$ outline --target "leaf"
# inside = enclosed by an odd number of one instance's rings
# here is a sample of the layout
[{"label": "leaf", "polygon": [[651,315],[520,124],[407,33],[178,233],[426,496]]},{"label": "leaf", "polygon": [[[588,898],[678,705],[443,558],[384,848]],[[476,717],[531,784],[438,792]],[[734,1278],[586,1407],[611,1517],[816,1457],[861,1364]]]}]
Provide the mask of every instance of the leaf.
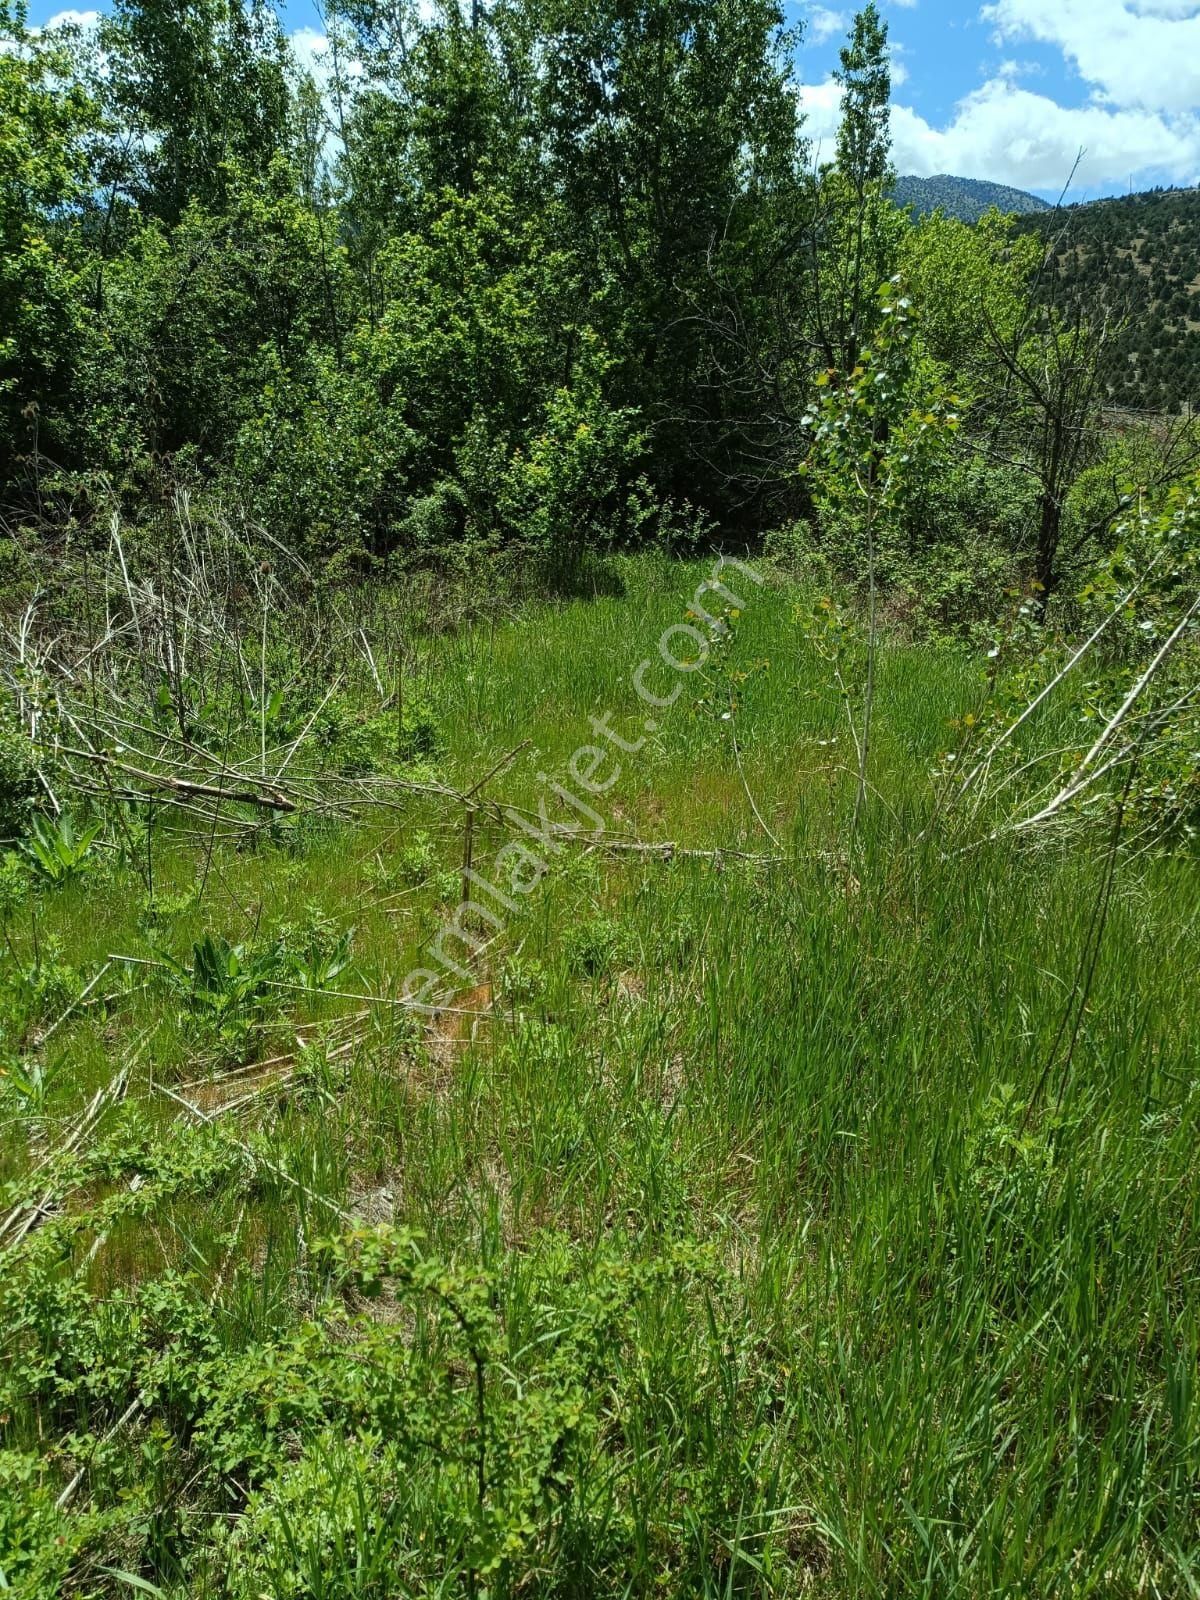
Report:
[{"label": "leaf", "polygon": [[158,1600],[167,1600],[166,1593],[161,1588],[138,1576],[121,1570],[108,1567],[100,1567],[100,1571],[133,1589],[142,1593],[158,1597]]}]

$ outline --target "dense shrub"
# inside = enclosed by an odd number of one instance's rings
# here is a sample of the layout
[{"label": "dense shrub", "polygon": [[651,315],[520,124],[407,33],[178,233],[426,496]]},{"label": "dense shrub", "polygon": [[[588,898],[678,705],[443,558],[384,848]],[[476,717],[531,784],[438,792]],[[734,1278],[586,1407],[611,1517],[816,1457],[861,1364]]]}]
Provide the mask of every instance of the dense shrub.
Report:
[{"label": "dense shrub", "polygon": [[33,749],[9,707],[0,699],[0,842],[21,838],[27,829],[39,787]]}]

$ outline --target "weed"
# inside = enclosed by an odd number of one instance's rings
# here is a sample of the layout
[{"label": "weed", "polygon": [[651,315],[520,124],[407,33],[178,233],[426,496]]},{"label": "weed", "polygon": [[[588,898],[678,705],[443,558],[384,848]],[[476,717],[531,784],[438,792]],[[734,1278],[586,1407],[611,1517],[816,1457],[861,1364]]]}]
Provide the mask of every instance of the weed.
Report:
[{"label": "weed", "polygon": [[77,832],[71,813],[65,812],[53,819],[41,813],[34,815],[29,836],[22,847],[40,877],[49,885],[58,887],[76,880],[95,868],[96,862],[91,847],[100,831],[100,822],[95,822]]},{"label": "weed", "polygon": [[138,908],[137,925],[139,932],[152,944],[160,944],[173,925],[181,919],[190,915],[197,909],[198,899],[196,890],[194,886],[176,893],[157,893],[143,898]]},{"label": "weed", "polygon": [[277,948],[285,964],[289,967],[295,982],[304,989],[316,991],[333,987],[350,966],[355,928],[342,929],[316,905],[308,905],[304,919],[298,924],[283,924],[278,935]]},{"label": "weed", "polygon": [[78,970],[63,958],[63,947],[55,937],[43,939],[32,960],[20,966],[11,967],[6,975],[6,986],[13,1010],[23,1024],[45,1021],[64,1013],[81,992],[85,984]]},{"label": "weed", "polygon": [[609,973],[615,966],[625,945],[622,929],[611,917],[595,915],[568,931],[563,943],[564,955],[571,972],[594,979]]},{"label": "weed", "polygon": [[30,886],[30,874],[27,860],[22,855],[9,851],[0,856],[0,927],[7,927],[27,898]]},{"label": "weed", "polygon": [[500,980],[500,990],[507,1003],[514,1007],[527,1006],[540,1000],[545,994],[548,980],[544,965],[538,960],[513,957],[505,962]]},{"label": "weed", "polygon": [[4,1095],[16,1104],[21,1113],[33,1116],[41,1116],[45,1109],[47,1095],[57,1075],[57,1068],[50,1068],[42,1061],[34,1058],[9,1055],[0,1070]]},{"label": "weed", "polygon": [[400,882],[410,887],[420,885],[430,876],[435,866],[435,857],[430,834],[427,830],[417,830],[406,842],[396,857],[394,870]]}]

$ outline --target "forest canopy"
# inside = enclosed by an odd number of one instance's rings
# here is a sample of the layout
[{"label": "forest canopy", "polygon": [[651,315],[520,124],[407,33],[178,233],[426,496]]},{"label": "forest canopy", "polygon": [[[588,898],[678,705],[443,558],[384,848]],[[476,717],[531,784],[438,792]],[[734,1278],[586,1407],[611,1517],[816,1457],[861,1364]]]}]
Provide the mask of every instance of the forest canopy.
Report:
[{"label": "forest canopy", "polygon": [[[31,29],[20,0],[0,3],[0,231],[0,509],[10,529],[36,524],[46,538],[120,514],[140,520],[180,485],[201,490],[293,552],[353,571],[383,557],[417,561],[505,548],[551,568],[612,544],[776,535],[818,547],[837,571],[861,576],[862,559],[834,468],[805,474],[816,443],[813,403],[822,374],[847,382],[887,318],[880,285],[899,283],[913,306],[905,384],[875,432],[950,396],[963,423],[957,440],[898,488],[882,552],[888,581],[909,589],[933,618],[955,620],[968,571],[978,610],[1021,575],[1056,588],[1072,488],[1085,468],[1106,475],[1115,493],[1088,502],[1091,521],[1116,515],[1131,463],[1114,459],[1098,422],[1123,345],[1086,294],[1053,299],[1066,248],[1056,239],[1046,277],[1041,241],[990,211],[972,229],[939,213],[913,222],[891,202],[888,31],[872,5],[858,15],[842,56],[844,116],[833,162],[814,164],[798,109],[793,64],[797,36],[775,0],[507,0],[425,9],[405,0],[337,0],[318,77],[300,66],[266,0],[119,1],[94,31]],[[1067,461],[1026,425],[1033,415],[1074,442]],[[1015,376],[1049,360],[1057,376],[1039,397]],[[1078,529],[1076,556],[1094,553],[1092,522]]]},{"label": "forest canopy", "polygon": [[[119,1],[94,29],[29,27],[21,0],[0,0],[0,224],[6,245],[0,270],[0,513],[9,532],[47,549],[65,533],[104,539],[113,515],[147,529],[180,490],[294,557],[353,578],[378,565],[445,565],[500,552],[538,583],[575,569],[587,553],[648,544],[687,549],[712,539],[763,543],[861,587],[871,572],[918,629],[961,628],[995,615],[1004,594],[1032,586],[1040,608],[1087,580],[1137,491],[1159,497],[1195,460],[1195,429],[1170,422],[1188,388],[1187,205],[1150,196],[1136,213],[1161,217],[1171,247],[1098,248],[1096,238],[1134,215],[1124,204],[1016,219],[990,207],[970,223],[900,205],[891,159],[888,27],[872,4],[857,14],[841,54],[842,121],[832,161],[816,161],[799,112],[794,63],[799,35],[776,0],[495,0],[420,6],[413,0],[337,0],[315,70],[301,66],[267,0]],[[868,419],[855,456],[828,450],[830,397]],[[888,501],[866,550],[856,473]],[[1150,274],[1150,319],[1133,317],[1118,274]],[[1147,426],[1113,429],[1110,410],[1156,407]]]}]

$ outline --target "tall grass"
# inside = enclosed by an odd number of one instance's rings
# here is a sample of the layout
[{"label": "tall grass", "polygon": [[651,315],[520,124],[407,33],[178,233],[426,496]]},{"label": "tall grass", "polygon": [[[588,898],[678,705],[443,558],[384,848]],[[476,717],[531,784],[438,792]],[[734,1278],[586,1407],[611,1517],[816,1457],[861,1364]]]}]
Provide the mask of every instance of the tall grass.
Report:
[{"label": "tall grass", "polygon": [[[887,644],[879,661],[870,798],[852,871],[842,848],[858,778],[840,695],[803,625],[806,597],[773,585],[747,608],[735,644],[737,756],[719,702],[697,678],[602,802],[611,826],[644,839],[755,856],[631,858],[571,849],[489,950],[461,1010],[427,1029],[385,1002],[434,934],[459,863],[460,833],[433,800],[292,849],[220,850],[203,901],[181,901],[150,941],[132,866],[43,893],[12,923],[13,965],[54,958],[86,979],[111,955],[181,959],[206,930],[253,946],[320,913],[355,931],[354,965],[327,994],[263,990],[238,1037],[239,1059],[289,1062],[247,1107],[225,1111],[228,1063],[160,969],[135,967],[40,1047],[37,1020],[10,998],[8,1051],[45,1059],[52,1085],[36,1115],[6,1090],[3,1173],[15,1200],[51,1180],[49,1214],[5,1255],[1,1570],[24,1592],[193,1596],[594,1595],[1192,1595],[1200,1583],[1200,1416],[1195,1395],[1199,1261],[1195,1011],[1200,880],[1190,859],[1123,860],[1073,1049],[1062,1029],[1089,957],[1105,851],[1008,839],[965,848],[937,832],[931,774],[983,692],[977,665],[957,650]],[[650,561],[619,564],[620,592],[425,636],[418,673],[445,737],[441,774],[460,787],[528,738],[499,787],[512,803],[534,804],[539,772],[558,773],[601,713],[629,734],[645,721],[628,675],[688,606],[705,569]],[[72,1121],[125,1060],[131,1087],[76,1151],[56,1156]],[[195,848],[178,841],[156,863],[157,896],[183,895],[198,871]],[[431,835],[424,867],[397,890],[385,873],[421,828]],[[203,1122],[161,1092],[208,1075],[214,1086]],[[480,819],[478,870],[509,835]],[[786,846],[777,861],[755,810]]]}]

